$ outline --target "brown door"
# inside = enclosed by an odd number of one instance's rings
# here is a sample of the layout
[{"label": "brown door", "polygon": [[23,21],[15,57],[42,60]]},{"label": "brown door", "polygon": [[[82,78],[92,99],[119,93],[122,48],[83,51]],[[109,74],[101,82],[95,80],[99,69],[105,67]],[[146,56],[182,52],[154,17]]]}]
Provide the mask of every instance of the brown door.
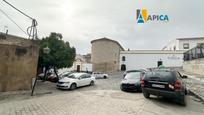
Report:
[{"label": "brown door", "polygon": [[80,72],[80,65],[77,65],[77,72]]}]

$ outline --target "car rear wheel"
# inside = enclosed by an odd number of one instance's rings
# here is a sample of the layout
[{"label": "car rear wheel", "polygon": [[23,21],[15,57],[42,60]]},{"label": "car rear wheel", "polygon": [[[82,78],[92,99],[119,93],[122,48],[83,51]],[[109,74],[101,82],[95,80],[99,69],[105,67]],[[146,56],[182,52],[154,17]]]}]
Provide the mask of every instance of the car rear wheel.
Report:
[{"label": "car rear wheel", "polygon": [[73,90],[77,88],[77,87],[76,83],[73,83],[72,85],[71,83],[70,90]]},{"label": "car rear wheel", "polygon": [[108,76],[104,76],[104,79],[108,78],[106,77]]},{"label": "car rear wheel", "polygon": [[183,96],[180,101],[180,103],[182,106],[186,106],[186,100],[185,96]]},{"label": "car rear wheel", "polygon": [[93,86],[94,85],[94,81],[91,81],[90,84],[90,86]]},{"label": "car rear wheel", "polygon": [[146,92],[143,92],[143,94],[145,98],[149,98],[150,96],[150,94]]}]

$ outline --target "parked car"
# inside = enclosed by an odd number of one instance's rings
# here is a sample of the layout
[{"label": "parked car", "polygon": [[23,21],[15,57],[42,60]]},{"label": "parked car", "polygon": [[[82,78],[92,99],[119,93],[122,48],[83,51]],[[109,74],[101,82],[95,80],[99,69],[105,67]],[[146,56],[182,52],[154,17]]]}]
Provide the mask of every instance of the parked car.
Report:
[{"label": "parked car", "polygon": [[73,73],[69,75],[64,77],[58,81],[57,86],[58,88],[63,89],[68,89],[73,90],[77,88],[78,87],[89,85],[91,86],[94,85],[95,82],[95,78],[90,75],[91,74],[83,73]]},{"label": "parked car", "polygon": [[141,91],[140,79],[141,77],[141,72],[130,72],[132,73],[128,73],[121,82],[121,83],[120,87],[122,91],[128,91],[130,90],[135,91]]},{"label": "parked car", "polygon": [[93,72],[92,75],[94,77],[97,79],[98,78],[104,78],[104,79],[108,78],[108,74],[107,74],[100,72]]},{"label": "parked car", "polygon": [[150,94],[158,96],[163,96],[163,97],[175,99],[179,101],[179,103],[185,106],[186,105],[185,96],[187,94],[187,90],[186,85],[184,81],[182,81],[182,77],[187,77],[185,76],[181,76],[179,72],[174,70],[160,69],[161,70],[156,70],[147,72],[141,80],[141,85],[143,94],[145,98],[149,98],[150,96]]},{"label": "parked car", "polygon": [[[44,80],[45,78],[44,78],[44,73],[40,73],[40,74],[38,74],[38,79],[40,79],[40,80]],[[47,75],[45,77],[50,76],[51,74],[54,74],[50,72],[47,72]],[[46,78],[47,79],[47,78]]]},{"label": "parked car", "polygon": [[123,73],[123,77],[127,76],[125,75],[132,72],[144,72],[144,73],[148,70],[142,69],[138,69],[140,70],[128,70]]},{"label": "parked car", "polygon": [[49,77],[48,75],[46,80],[52,82],[56,83],[56,81],[57,83],[59,78],[55,75],[57,74],[54,73],[50,74]]}]

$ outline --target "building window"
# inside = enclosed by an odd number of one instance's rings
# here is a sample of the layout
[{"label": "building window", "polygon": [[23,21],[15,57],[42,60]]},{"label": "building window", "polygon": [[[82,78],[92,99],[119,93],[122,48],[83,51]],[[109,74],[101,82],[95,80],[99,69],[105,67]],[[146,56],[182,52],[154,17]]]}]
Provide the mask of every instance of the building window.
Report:
[{"label": "building window", "polygon": [[183,49],[189,49],[189,43],[184,43],[183,45]]},{"label": "building window", "polygon": [[125,61],[126,60],[124,55],[123,57],[122,55],[122,61]]}]

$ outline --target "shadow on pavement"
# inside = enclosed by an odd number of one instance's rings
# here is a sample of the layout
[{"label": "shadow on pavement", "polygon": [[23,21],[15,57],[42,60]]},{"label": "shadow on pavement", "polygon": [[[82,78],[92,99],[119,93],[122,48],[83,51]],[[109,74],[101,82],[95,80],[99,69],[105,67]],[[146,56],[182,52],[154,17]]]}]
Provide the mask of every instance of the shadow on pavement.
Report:
[{"label": "shadow on pavement", "polygon": [[[164,106],[162,107],[169,106],[175,106],[173,107],[177,106],[175,107],[186,108],[184,107],[188,106],[188,101],[185,103],[187,103],[186,106],[184,106],[180,105],[178,101],[174,99],[167,98],[161,97],[157,96],[159,97],[155,96],[151,96],[148,100],[159,106]],[[187,96],[185,97],[187,98]],[[185,99],[187,100],[189,99]]]}]

